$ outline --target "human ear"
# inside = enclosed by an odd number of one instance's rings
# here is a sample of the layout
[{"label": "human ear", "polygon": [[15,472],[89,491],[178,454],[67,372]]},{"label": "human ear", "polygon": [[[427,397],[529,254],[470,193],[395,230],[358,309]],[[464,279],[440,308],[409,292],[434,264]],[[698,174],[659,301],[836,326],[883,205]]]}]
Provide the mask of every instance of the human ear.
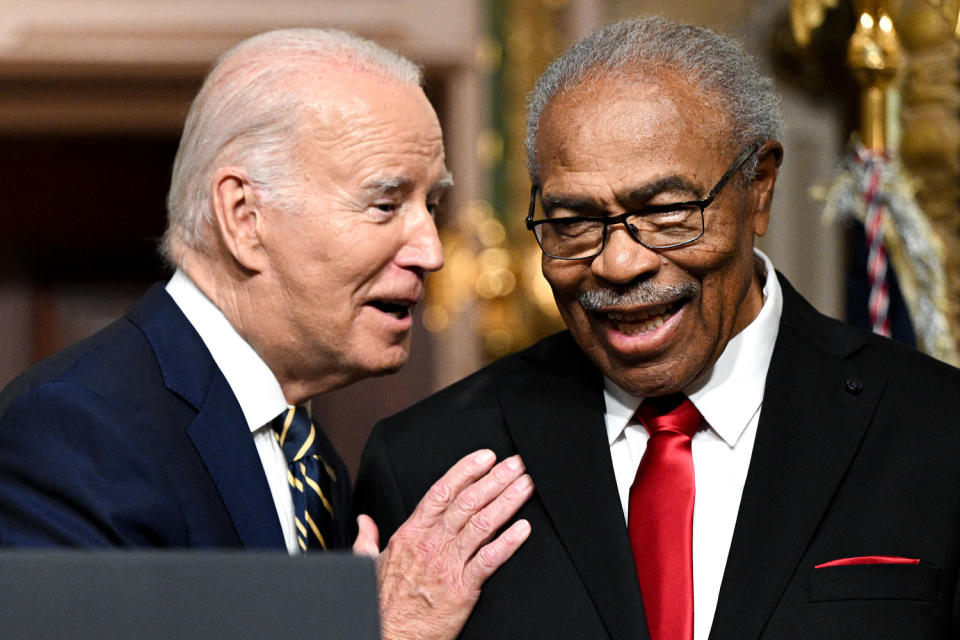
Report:
[{"label": "human ear", "polygon": [[265,258],[262,248],[261,237],[263,218],[258,199],[249,178],[242,169],[235,167],[221,167],[211,177],[211,203],[215,224],[223,245],[241,267],[252,272],[261,272]]},{"label": "human ear", "polygon": [[783,156],[783,149],[780,142],[770,139],[757,151],[758,159],[754,179],[750,188],[753,217],[753,232],[757,237],[765,235],[769,223],[775,183]]}]

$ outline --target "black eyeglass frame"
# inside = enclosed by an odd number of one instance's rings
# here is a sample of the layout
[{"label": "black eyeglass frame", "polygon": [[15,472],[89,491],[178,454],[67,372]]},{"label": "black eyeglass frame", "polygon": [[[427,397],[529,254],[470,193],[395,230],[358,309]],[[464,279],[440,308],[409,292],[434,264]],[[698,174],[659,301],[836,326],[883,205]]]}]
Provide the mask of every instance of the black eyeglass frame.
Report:
[{"label": "black eyeglass frame", "polygon": [[[654,205],[612,216],[601,217],[583,216],[566,217],[561,220],[566,224],[577,222],[599,222],[603,224],[602,237],[599,249],[593,254],[575,257],[556,256],[546,251],[536,230],[537,226],[560,221],[556,219],[548,219],[534,220],[537,195],[541,186],[536,182],[532,185],[528,213],[525,223],[528,230],[532,231],[543,253],[552,258],[562,260],[581,260],[594,258],[602,253],[605,247],[608,235],[608,229],[611,225],[622,224],[636,242],[651,250],[661,250],[681,247],[692,243],[702,238],[705,232],[704,210],[712,203],[730,179],[752,155],[758,152],[764,143],[758,142],[745,149],[736,159],[704,199],[660,205]],[[666,245],[649,245],[641,240],[635,226],[628,223],[629,217],[670,211],[680,207],[692,207],[697,206],[700,211],[700,232],[696,237],[677,243]]]}]

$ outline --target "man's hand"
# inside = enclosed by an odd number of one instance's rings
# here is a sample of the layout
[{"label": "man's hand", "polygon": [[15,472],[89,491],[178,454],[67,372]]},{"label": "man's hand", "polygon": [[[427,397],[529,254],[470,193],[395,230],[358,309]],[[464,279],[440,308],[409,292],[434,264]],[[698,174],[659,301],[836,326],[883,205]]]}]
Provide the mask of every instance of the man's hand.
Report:
[{"label": "man's hand", "polygon": [[354,552],[377,557],[382,631],[384,640],[443,640],[455,638],[464,625],[480,594],[482,585],[516,550],[529,537],[530,525],[525,519],[517,521],[495,539],[490,540],[532,494],[533,484],[518,455],[494,465],[495,457],[493,451],[483,450],[464,457],[431,487],[409,518],[393,535],[384,551],[378,555],[378,530],[373,520],[364,514],[358,517],[359,533],[353,548]]}]

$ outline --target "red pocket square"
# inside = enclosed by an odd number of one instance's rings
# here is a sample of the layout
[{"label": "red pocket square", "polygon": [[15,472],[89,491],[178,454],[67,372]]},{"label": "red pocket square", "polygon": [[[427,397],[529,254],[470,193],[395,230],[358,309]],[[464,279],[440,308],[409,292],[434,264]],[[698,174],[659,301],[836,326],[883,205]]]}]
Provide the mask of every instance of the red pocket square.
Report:
[{"label": "red pocket square", "polygon": [[838,559],[817,565],[813,568],[817,569],[836,566],[861,565],[890,564],[895,564],[918,565],[921,561],[918,559],[908,558],[896,556],[858,556]]}]

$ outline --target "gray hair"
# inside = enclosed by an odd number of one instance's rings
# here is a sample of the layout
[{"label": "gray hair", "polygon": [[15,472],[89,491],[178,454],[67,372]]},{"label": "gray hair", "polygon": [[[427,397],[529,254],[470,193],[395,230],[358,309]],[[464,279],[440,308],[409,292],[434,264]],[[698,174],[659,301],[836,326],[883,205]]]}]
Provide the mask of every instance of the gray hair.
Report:
[{"label": "gray hair", "polygon": [[422,85],[422,72],[415,63],[374,43],[347,32],[318,29],[285,29],[260,34],[242,42],[221,56],[210,72],[189,110],[174,163],[167,203],[168,225],[161,246],[162,253],[171,264],[179,264],[179,252],[186,247],[203,252],[206,233],[212,222],[210,182],[214,172],[222,166],[235,165],[242,167],[264,201],[288,210],[295,207],[295,140],[307,114],[313,112],[318,98],[309,81],[318,65],[353,67],[360,71],[378,73],[400,84],[418,86]]},{"label": "gray hair", "polygon": [[[710,98],[725,116],[731,144],[743,148],[753,143],[779,138],[781,129],[780,100],[771,79],[761,73],[756,60],[744,52],[740,44],[734,40],[704,28],[672,22],[657,16],[623,21],[607,27],[583,39],[550,65],[538,80],[528,102],[526,149],[528,168],[534,181],[540,181],[536,154],[536,139],[541,116],[548,103],[559,93],[569,90],[595,74],[634,76],[652,76],[667,70],[679,73],[696,88]],[[744,175],[751,176],[756,168],[756,155],[744,165]]]}]

